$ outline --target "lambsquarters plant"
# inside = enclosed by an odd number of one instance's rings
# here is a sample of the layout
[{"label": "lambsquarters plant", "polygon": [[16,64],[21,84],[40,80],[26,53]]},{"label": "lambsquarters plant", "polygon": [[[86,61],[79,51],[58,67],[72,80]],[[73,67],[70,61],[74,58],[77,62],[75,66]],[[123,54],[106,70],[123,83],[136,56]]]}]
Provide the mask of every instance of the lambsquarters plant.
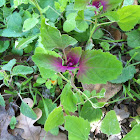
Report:
[{"label": "lambsquarters plant", "polygon": [[[61,34],[59,30],[55,27],[50,26],[46,21],[43,15],[41,20],[40,37],[38,45],[35,51],[35,53],[32,57],[32,59],[38,67],[41,75],[45,79],[51,78],[55,75],[61,78],[67,82],[60,96],[61,105],[53,110],[47,117],[44,128],[46,132],[50,131],[54,131],[60,125],[64,124],[65,129],[68,131],[70,140],[87,140],[90,130],[90,123],[100,120],[102,116],[102,112],[100,108],[104,106],[107,103],[103,102],[98,103],[95,97],[104,97],[105,91],[99,93],[91,92],[87,91],[83,92],[76,87],[75,83],[75,79],[76,79],[83,84],[105,84],[109,81],[117,78],[121,73],[123,68],[121,62],[115,56],[108,52],[104,52],[100,49],[92,49],[87,50],[83,49],[77,44],[77,40],[73,38],[67,34]],[[76,28],[80,30],[85,31],[90,24],[92,28],[90,31],[89,39],[86,45],[87,46],[91,43],[91,39],[97,28],[103,25],[115,22],[117,22],[120,28],[125,31],[128,31],[134,28],[134,26],[138,23],[138,19],[132,23],[130,16],[135,17],[133,13],[139,10],[139,6],[127,6],[120,9],[116,11],[109,11],[120,6],[121,8],[122,0],[112,0],[108,1],[106,0],[96,1],[98,0],[92,1],[90,5],[88,0],[75,0],[74,9],[78,11],[72,14],[74,15],[67,16],[67,20],[63,23],[63,28],[65,32],[69,32]],[[115,112],[111,110],[108,114],[104,120],[101,127],[102,132],[108,135],[114,134],[118,134],[120,131],[119,123],[118,123]],[[95,15],[91,19],[86,21],[84,18],[84,9],[92,9]],[[98,18],[105,16],[112,22],[98,23]],[[79,117],[74,116],[70,116],[70,112],[74,112],[78,110]],[[108,120],[113,122],[113,126],[110,126]],[[64,110],[67,115],[64,118]],[[47,115],[49,113],[45,110]],[[128,14],[123,14],[126,12]],[[109,124],[109,128],[107,128]]]}]

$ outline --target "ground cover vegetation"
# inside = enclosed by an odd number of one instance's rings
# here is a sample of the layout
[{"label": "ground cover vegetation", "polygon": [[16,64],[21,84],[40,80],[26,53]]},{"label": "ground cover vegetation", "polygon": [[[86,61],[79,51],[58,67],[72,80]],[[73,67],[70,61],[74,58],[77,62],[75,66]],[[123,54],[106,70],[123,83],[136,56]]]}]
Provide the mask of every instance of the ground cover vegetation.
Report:
[{"label": "ground cover vegetation", "polygon": [[104,140],[108,139],[136,140],[140,139],[140,126],[139,122],[140,108],[140,95],[140,29],[139,25],[140,21],[140,1],[135,0],[55,0],[0,0],[0,86],[1,90],[0,97],[0,139],[3,140],[47,140],[54,135],[54,139],[60,139],[56,136],[59,136],[61,132],[66,137],[62,139],[77,140],[100,139]]}]

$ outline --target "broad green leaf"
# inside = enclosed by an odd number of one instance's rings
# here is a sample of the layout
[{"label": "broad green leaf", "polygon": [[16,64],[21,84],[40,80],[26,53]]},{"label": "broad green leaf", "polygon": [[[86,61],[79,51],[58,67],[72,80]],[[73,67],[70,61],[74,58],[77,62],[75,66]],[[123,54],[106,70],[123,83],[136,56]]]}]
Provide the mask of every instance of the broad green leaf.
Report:
[{"label": "broad green leaf", "polygon": [[1,8],[4,4],[5,5],[6,0],[1,0],[0,2],[0,6]]},{"label": "broad green leaf", "polygon": [[65,119],[66,123],[65,121],[65,128],[68,132],[68,136],[69,140],[88,140],[88,136],[90,132],[90,123],[86,120],[82,119],[84,118],[73,116],[66,116]]},{"label": "broad green leaf", "polygon": [[14,13],[10,15],[6,18],[7,22],[7,28],[13,31],[14,32],[20,32],[22,28],[22,18],[20,14],[16,12],[14,12]]},{"label": "broad green leaf", "polygon": [[0,41],[0,53],[4,52],[7,48],[8,50],[9,45],[9,41]]},{"label": "broad green leaf", "polygon": [[10,124],[10,128],[13,129],[14,129],[17,122],[15,117],[14,115],[11,119]]},{"label": "broad green leaf", "polygon": [[56,127],[63,124],[64,122],[64,116],[63,112],[62,107],[57,107],[59,108],[55,108],[49,115],[45,123],[45,124],[44,128],[46,132],[47,132]]},{"label": "broad green leaf", "polygon": [[117,13],[119,15],[119,19],[118,24],[123,31],[129,31],[134,28],[135,25],[139,22],[140,18],[140,6],[138,5],[128,5],[130,6],[126,6],[118,10]]},{"label": "broad green leaf", "polygon": [[23,3],[26,4],[28,4],[29,0],[14,0],[14,6],[15,8]]},{"label": "broad green leaf", "polygon": [[12,74],[15,75],[21,74],[25,75],[33,73],[33,68],[32,68],[28,66],[18,65],[19,66],[15,66],[12,71]]},{"label": "broad green leaf", "polygon": [[16,64],[16,59],[13,59],[11,60],[6,64],[2,67],[2,69],[7,71],[11,71],[12,67]]},{"label": "broad green leaf", "polygon": [[135,73],[136,73],[136,70],[134,66],[129,66],[125,68],[123,68],[122,73],[117,79],[110,81],[112,83],[123,83],[127,81],[128,81],[128,80],[133,78]]},{"label": "broad green leaf", "polygon": [[[102,110],[101,109],[97,109],[93,108],[90,102],[88,100],[83,106],[81,111],[80,116],[86,120],[86,119],[90,122],[96,122],[100,120],[101,120],[102,114]],[[93,102],[96,100],[94,99],[90,100]]]},{"label": "broad green leaf", "polygon": [[22,49],[26,48],[28,44],[34,42],[32,41],[38,37],[38,35],[34,35],[32,36],[27,37],[29,38],[24,38],[20,41],[16,47],[17,48]]},{"label": "broad green leaf", "polygon": [[74,8],[77,10],[82,10],[86,9],[86,7],[89,3],[90,0],[75,0]]},{"label": "broad green leaf", "polygon": [[0,93],[0,104],[1,106],[5,106],[5,102],[3,97]]},{"label": "broad green leaf", "polygon": [[[0,30],[0,36],[7,37],[20,37],[24,35],[22,32],[23,31],[17,32],[14,30],[7,28],[6,29]],[[22,29],[22,28],[21,27],[21,29]],[[2,31],[2,32],[1,33],[1,31]]]},{"label": "broad green leaf", "polygon": [[31,29],[36,26],[36,24],[40,21],[35,17],[31,17],[33,18],[29,18],[24,21],[23,28],[23,32],[25,32]]},{"label": "broad green leaf", "polygon": [[129,47],[134,48],[139,47],[140,45],[140,30],[134,30],[128,33],[126,33],[128,37],[127,38],[127,43]]},{"label": "broad green leaf", "polygon": [[86,31],[87,27],[88,29],[88,24],[87,23],[84,19],[84,10],[82,10],[77,13],[77,17],[75,18],[76,22],[76,26],[79,30],[84,31]]},{"label": "broad green leaf", "polygon": [[135,54],[137,54],[134,58],[135,60],[140,61],[140,48],[135,48],[137,49],[134,49],[130,51],[129,52],[129,53],[131,57]]},{"label": "broad green leaf", "polygon": [[124,0],[109,0],[105,3],[108,3],[106,4],[107,10],[111,10],[115,8],[119,7],[119,6],[122,2]]},{"label": "broad green leaf", "polygon": [[32,59],[39,68],[39,70],[41,74],[41,75],[44,79],[51,78],[56,72],[60,72],[61,70],[59,69],[59,65],[61,68],[62,62],[60,61],[62,61],[60,57],[56,52],[52,51],[47,51],[43,48],[39,47],[37,47],[35,51],[35,55],[32,56]]},{"label": "broad green leaf", "polygon": [[55,2],[55,6],[56,10],[60,10],[60,12],[63,12],[65,9],[67,5],[68,0],[58,0],[58,2]]},{"label": "broad green leaf", "polygon": [[78,13],[71,13],[67,16],[67,20],[64,22],[63,26],[63,30],[67,32],[69,32],[73,30],[74,28],[75,30],[76,24],[75,18],[77,14]]},{"label": "broad green leaf", "polygon": [[117,118],[116,114],[114,110],[112,110],[108,112],[103,120],[101,125],[101,129],[102,133],[104,133],[108,135],[112,135],[120,133],[121,127],[120,129],[119,123],[117,119]]},{"label": "broad green leaf", "polygon": [[132,130],[128,133],[126,135],[122,140],[139,140],[140,136],[140,124],[139,124],[135,126],[134,126]]},{"label": "broad green leaf", "polygon": [[67,83],[64,88],[61,94],[61,98],[60,99],[61,103],[66,111],[73,112],[75,112],[77,109],[76,105],[77,101],[76,97],[72,91],[71,89],[71,85],[68,83]]},{"label": "broad green leaf", "polygon": [[[37,121],[38,123],[44,125],[46,120],[48,117],[45,111],[45,108],[46,106],[49,114],[54,110],[54,108],[58,107],[55,105],[57,104],[52,103],[52,100],[50,99],[44,99],[44,102],[43,104],[43,102],[41,99],[39,102],[37,107],[41,109],[42,110],[42,114],[41,118]],[[46,103],[45,104],[44,106],[44,103]]]},{"label": "broad green leaf", "polygon": [[29,106],[30,105],[28,105],[24,102],[22,101],[20,108],[20,112],[24,115],[34,120],[37,119],[37,115],[35,113]]},{"label": "broad green leaf", "polygon": [[43,19],[41,23],[41,29],[40,27],[41,37],[41,43],[42,43],[44,48],[48,50],[53,50],[55,48],[59,48],[63,49],[68,46],[71,45],[73,45],[77,43],[77,41],[73,38],[65,34],[61,35],[60,31],[57,29],[46,24],[45,23],[45,19]]},{"label": "broad green leaf", "polygon": [[84,84],[95,84],[100,83],[105,84],[107,81],[115,79],[121,74],[122,70],[122,63],[118,60],[117,60],[116,56],[114,56],[111,54],[107,52],[106,53],[101,51],[102,50],[90,50],[92,51],[87,50],[82,53],[81,59],[79,63],[79,70],[77,76],[78,80]]}]

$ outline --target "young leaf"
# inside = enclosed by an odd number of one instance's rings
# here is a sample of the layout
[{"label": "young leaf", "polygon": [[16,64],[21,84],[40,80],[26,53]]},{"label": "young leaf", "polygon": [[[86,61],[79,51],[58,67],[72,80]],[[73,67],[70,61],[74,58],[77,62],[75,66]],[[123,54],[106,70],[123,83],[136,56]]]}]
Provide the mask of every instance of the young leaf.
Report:
[{"label": "young leaf", "polygon": [[33,18],[29,18],[24,21],[23,28],[23,32],[25,32],[33,28],[39,21],[36,17],[31,17]]},{"label": "young leaf", "polygon": [[135,60],[140,61],[140,48],[139,47],[134,49],[130,51],[129,52],[129,53],[131,57],[135,54],[137,55],[134,57]]},{"label": "young leaf", "polygon": [[67,32],[69,32],[73,30],[74,28],[75,30],[76,24],[75,18],[77,14],[78,13],[71,13],[67,16],[67,20],[64,22],[63,26],[63,30]]},{"label": "young leaf", "polygon": [[77,13],[77,17],[75,18],[76,22],[76,26],[79,30],[84,31],[86,31],[87,27],[88,29],[88,24],[87,23],[84,19],[84,10],[82,10]]},{"label": "young leaf", "polygon": [[29,0],[14,0],[14,7],[17,8],[17,6],[21,5],[22,3],[27,4],[28,4]]},{"label": "young leaf", "polygon": [[0,93],[0,104],[1,106],[5,106],[5,102],[3,97]]},{"label": "young leaf", "polygon": [[59,108],[55,108],[49,115],[45,123],[45,124],[44,128],[46,132],[47,132],[56,127],[63,124],[64,122],[64,116],[63,112],[62,107],[57,107]]},{"label": "young leaf", "polygon": [[50,25],[45,24],[45,20],[44,18],[41,22],[41,26],[40,30],[41,34],[41,43],[44,45],[42,46],[48,50],[53,50],[55,48],[59,48],[63,49],[68,46],[71,45],[73,45],[77,43],[77,41],[73,38],[67,35],[66,34],[62,35],[61,34],[58,29],[57,29],[54,27],[48,26]]},{"label": "young leaf", "polygon": [[14,115],[11,119],[10,124],[10,128],[13,129],[14,129],[17,122],[15,117]]},{"label": "young leaf", "polygon": [[139,140],[140,136],[140,124],[136,125],[135,125],[132,130],[128,133],[126,135],[122,140]]},{"label": "young leaf", "polygon": [[2,72],[0,72],[0,80],[3,80],[4,78],[4,73]]},{"label": "young leaf", "polygon": [[125,68],[123,68],[122,73],[119,77],[118,75],[118,78],[109,82],[113,83],[123,83],[127,81],[128,81],[128,80],[133,78],[135,73],[136,73],[136,70],[134,66],[129,66]]},{"label": "young leaf", "polygon": [[40,100],[37,107],[41,109],[42,110],[42,114],[41,118],[37,121],[38,123],[44,125],[46,120],[48,117],[45,110],[46,106],[49,114],[57,107],[56,104],[52,103],[52,100],[50,99],[44,99],[44,104],[42,100]]},{"label": "young leaf", "polygon": [[[86,119],[90,122],[96,122],[100,120],[101,120],[102,114],[102,110],[101,109],[97,109],[93,108],[90,102],[88,100],[83,106],[81,111],[80,116],[86,120]],[[90,100],[93,102],[96,102],[95,99]]]},{"label": "young leaf", "polygon": [[21,113],[26,116],[34,120],[37,119],[37,115],[35,113],[29,106],[30,105],[28,105],[24,102],[22,101],[20,108]]},{"label": "young leaf", "polygon": [[120,129],[119,123],[117,119],[117,118],[116,114],[114,110],[112,110],[108,112],[102,122],[101,127],[101,131],[106,134],[109,135],[117,134],[120,133],[121,127]]},{"label": "young leaf", "polygon": [[86,7],[89,3],[90,0],[75,0],[74,9],[78,10],[82,10],[86,9]]},{"label": "young leaf", "polygon": [[32,35],[34,36],[30,36],[26,38],[24,38],[20,41],[16,47],[17,48],[22,49],[26,48],[28,44],[33,42],[33,40],[34,40],[39,36],[37,35]]},{"label": "young leaf", "polygon": [[66,123],[65,121],[65,128],[68,132],[68,136],[69,140],[88,140],[88,136],[90,131],[90,123],[86,120],[82,119],[84,118],[78,117],[80,118],[73,116],[66,116],[65,119]]},{"label": "young leaf", "polygon": [[2,69],[7,71],[11,71],[12,67],[16,64],[16,59],[13,59],[11,60],[6,64],[2,67]]},{"label": "young leaf", "polygon": [[62,105],[63,105],[64,109],[71,112],[75,112],[77,108],[76,105],[77,101],[76,97],[73,93],[71,89],[71,87],[69,83],[67,83],[64,88],[61,94],[61,96],[60,100]]},{"label": "young leaf", "polygon": [[33,73],[33,68],[27,66],[19,65],[17,66],[15,66],[12,71],[12,74],[15,75],[21,74],[25,75]]},{"label": "young leaf", "polygon": [[105,53],[100,50],[94,50],[90,51],[88,50],[83,52],[79,64],[79,70],[77,76],[78,80],[84,84],[95,84],[100,83],[105,84],[107,81],[112,80],[118,77],[118,75],[120,75],[122,71],[122,63],[118,60],[117,60],[116,56],[114,56],[107,52]]}]

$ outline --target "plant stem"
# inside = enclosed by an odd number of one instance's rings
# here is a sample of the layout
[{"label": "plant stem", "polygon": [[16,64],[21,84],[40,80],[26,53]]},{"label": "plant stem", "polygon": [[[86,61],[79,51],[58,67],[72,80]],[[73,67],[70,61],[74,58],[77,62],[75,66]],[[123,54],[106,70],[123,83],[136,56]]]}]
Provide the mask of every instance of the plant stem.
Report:
[{"label": "plant stem", "polygon": [[102,26],[103,25],[114,23],[116,21],[110,21],[112,22],[107,22],[98,24],[98,26]]},{"label": "plant stem", "polygon": [[42,18],[42,13],[41,8],[36,0],[31,0],[31,3],[32,1],[38,10]]},{"label": "plant stem", "polygon": [[62,78],[63,79],[68,82],[71,82],[60,73],[59,74]]},{"label": "plant stem", "polygon": [[90,38],[91,39],[93,34],[94,34],[95,31],[98,26],[97,22],[97,18],[96,17],[94,27],[92,29],[90,33],[89,40],[88,38],[87,44],[91,43],[90,42]]}]

